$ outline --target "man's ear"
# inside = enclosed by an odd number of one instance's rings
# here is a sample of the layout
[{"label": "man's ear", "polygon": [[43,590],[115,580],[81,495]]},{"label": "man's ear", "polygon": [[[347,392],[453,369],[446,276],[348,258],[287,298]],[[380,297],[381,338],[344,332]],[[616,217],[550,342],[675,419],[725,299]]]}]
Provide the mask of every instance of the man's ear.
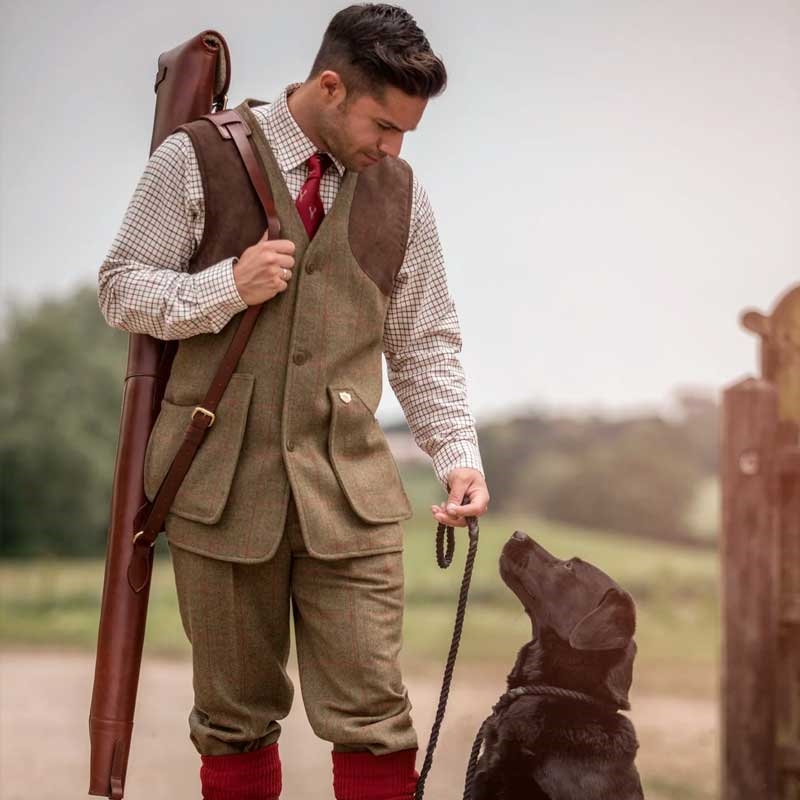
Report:
[{"label": "man's ear", "polygon": [[635,631],[635,608],[632,598],[628,593],[612,587],[605,594],[599,605],[576,624],[569,637],[570,646],[578,650],[611,650],[625,647],[631,639]]}]

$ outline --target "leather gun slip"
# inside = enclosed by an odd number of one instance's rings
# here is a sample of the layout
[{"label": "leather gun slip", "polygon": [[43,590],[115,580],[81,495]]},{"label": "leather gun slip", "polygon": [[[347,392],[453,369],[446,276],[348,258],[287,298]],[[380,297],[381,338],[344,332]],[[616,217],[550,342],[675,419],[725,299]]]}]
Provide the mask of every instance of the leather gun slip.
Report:
[{"label": "leather gun slip", "polygon": [[[127,576],[134,550],[133,533],[147,503],[143,486],[143,469],[146,444],[158,413],[177,344],[134,333],[130,337],[113,486],[94,680],[89,722],[91,753],[89,794],[120,800],[123,796],[142,653],[154,549],[147,548],[144,579],[135,591]],[[178,126],[224,107],[230,80],[230,54],[224,38],[216,31],[205,31],[159,57],[155,88],[157,98],[150,154]]]}]

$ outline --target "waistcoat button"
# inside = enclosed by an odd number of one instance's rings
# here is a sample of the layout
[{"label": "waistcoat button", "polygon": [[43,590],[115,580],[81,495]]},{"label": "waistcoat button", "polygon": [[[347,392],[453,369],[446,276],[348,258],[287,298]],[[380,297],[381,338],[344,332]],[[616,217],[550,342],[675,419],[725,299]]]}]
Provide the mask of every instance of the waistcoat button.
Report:
[{"label": "waistcoat button", "polygon": [[289,452],[294,451],[295,447],[295,443],[291,440],[287,440],[286,444],[286,448]]},{"label": "waistcoat button", "polygon": [[308,360],[309,356],[305,351],[299,351],[294,354],[293,358],[293,362],[297,365],[302,365]]},{"label": "waistcoat button", "polygon": [[312,263],[310,263],[306,265],[306,272],[310,274],[312,273],[316,270],[316,266]]}]

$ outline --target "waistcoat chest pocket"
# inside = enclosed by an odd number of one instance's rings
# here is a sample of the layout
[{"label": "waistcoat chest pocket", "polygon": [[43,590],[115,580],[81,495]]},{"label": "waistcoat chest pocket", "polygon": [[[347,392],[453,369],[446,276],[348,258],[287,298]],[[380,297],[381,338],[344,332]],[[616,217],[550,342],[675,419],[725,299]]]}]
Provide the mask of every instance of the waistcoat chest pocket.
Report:
[{"label": "waistcoat chest pocket", "polygon": [[327,387],[331,405],[331,419],[328,443],[330,460],[341,488],[355,513],[366,522],[378,524],[398,521],[410,518],[413,512],[387,441],[375,417],[352,387]]},{"label": "waistcoat chest pocket", "polygon": [[[254,375],[247,373],[234,373],[217,408],[215,421],[208,430],[177,493],[170,511],[180,517],[212,525],[220,520],[227,501],[241,451],[254,382]],[[182,441],[194,408],[202,402],[202,398],[191,404],[175,403],[165,398],[147,444],[144,467],[144,487],[147,498],[152,501]]]}]

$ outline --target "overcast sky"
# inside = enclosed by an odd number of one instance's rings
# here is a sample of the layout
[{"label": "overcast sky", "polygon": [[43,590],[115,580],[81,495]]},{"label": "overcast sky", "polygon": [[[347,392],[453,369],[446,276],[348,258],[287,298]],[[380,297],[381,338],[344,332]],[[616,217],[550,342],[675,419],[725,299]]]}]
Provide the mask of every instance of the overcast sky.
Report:
[{"label": "overcast sky", "polygon": [[[450,72],[449,89],[430,103],[418,131],[407,136],[403,152],[429,192],[435,209],[464,338],[463,358],[473,407],[479,420],[522,408],[626,410],[664,405],[677,385],[720,386],[756,369],[756,342],[737,325],[740,310],[752,306],[768,311],[779,294],[800,279],[800,1],[633,0],[572,2],[439,0],[407,3]],[[232,52],[231,106],[248,96],[272,100],[288,82],[304,79],[327,22],[343,2],[223,2],[204,0],[3,3],[0,47],[4,107],[0,143],[0,263],[3,300],[34,301],[91,282],[113,239],[147,157],[154,107],[153,81],[158,54],[208,27],[225,34]],[[392,420],[400,408],[387,386],[380,417]]]}]

